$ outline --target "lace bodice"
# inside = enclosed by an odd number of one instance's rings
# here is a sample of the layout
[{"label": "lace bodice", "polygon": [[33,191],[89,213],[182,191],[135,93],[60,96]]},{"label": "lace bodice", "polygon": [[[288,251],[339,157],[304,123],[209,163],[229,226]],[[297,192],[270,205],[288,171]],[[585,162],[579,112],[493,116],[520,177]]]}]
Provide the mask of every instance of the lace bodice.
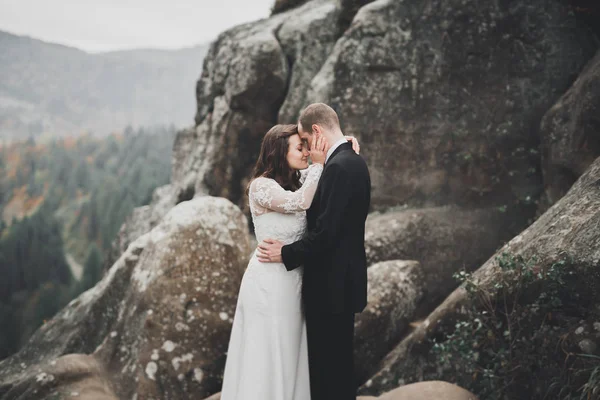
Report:
[{"label": "lace bodice", "polygon": [[306,229],[306,211],[312,203],[323,168],[322,164],[312,164],[302,175],[302,187],[296,191],[288,191],[282,188],[275,180],[263,177],[257,178],[250,184],[249,193],[249,203],[255,230],[256,237],[259,242],[268,238],[279,240],[285,244],[291,243],[301,238]]}]

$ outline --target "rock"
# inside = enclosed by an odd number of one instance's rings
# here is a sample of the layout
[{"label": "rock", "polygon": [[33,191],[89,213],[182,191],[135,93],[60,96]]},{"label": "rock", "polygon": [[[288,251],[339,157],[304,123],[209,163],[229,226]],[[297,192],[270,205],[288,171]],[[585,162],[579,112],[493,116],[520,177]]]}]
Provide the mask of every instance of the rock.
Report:
[{"label": "rock", "polygon": [[289,64],[290,68],[289,85],[286,97],[278,112],[277,123],[296,123],[302,109],[308,104],[306,98],[312,79],[318,72],[330,53],[340,33],[336,22],[340,17],[340,9],[335,0],[308,4],[309,11],[304,11],[285,21],[276,33]]},{"label": "rock", "polygon": [[257,158],[262,138],[268,129],[277,122],[277,115],[284,109],[295,115],[302,105],[303,97],[297,87],[305,87],[325,59],[335,40],[336,25],[322,22],[336,18],[337,8],[333,0],[313,0],[303,5],[265,20],[239,26],[224,33],[213,43],[205,61],[202,75],[198,81],[197,90],[196,138],[193,151],[174,165],[174,171],[185,171],[186,176],[179,180],[182,188],[189,188],[195,192],[225,197],[241,205],[246,202],[243,197],[251,170]]},{"label": "rock", "polygon": [[[130,398],[135,394],[140,398],[199,398],[215,392],[220,388],[222,371],[239,287],[250,251],[246,218],[235,205],[223,198],[200,197],[179,204],[168,212],[162,221],[148,233],[135,240],[95,287],[82,294],[38,330],[27,345],[16,354],[0,362],[0,394],[4,393],[34,371],[63,355],[73,353],[91,354],[105,368],[119,398]],[[4,400],[12,397],[0,396]]]},{"label": "rock", "polygon": [[597,49],[594,35],[575,20],[566,3],[556,0],[520,1],[505,5],[468,0],[458,4],[437,1],[433,3],[355,0],[282,1],[288,10],[257,22],[241,25],[222,33],[209,49],[196,89],[197,105],[196,126],[178,132],[174,147],[173,172],[170,184],[154,197],[149,209],[136,213],[120,233],[123,243],[115,243],[115,259],[138,234],[152,228],[178,202],[205,194],[228,198],[248,213],[244,192],[264,134],[273,124],[294,122],[303,106],[314,101],[326,101],[339,112],[345,132],[358,136],[371,172],[373,187],[372,206],[377,209],[404,204],[413,207],[456,205],[480,208],[502,207],[512,211],[505,218],[524,226],[535,211],[535,202],[543,190],[537,132],[541,114],[557,100]]},{"label": "rock", "polygon": [[[567,194],[556,203],[535,222],[509,242],[475,272],[473,279],[481,288],[492,288],[499,271],[497,256],[503,253],[508,253],[528,259],[535,256],[540,260],[540,268],[551,265],[557,260],[565,258],[569,259],[573,274],[583,281],[588,281],[592,288],[600,284],[600,278],[596,272],[600,265],[600,229],[600,159],[599,157],[571,188]],[[426,321],[405,338],[382,362],[382,368],[361,389],[361,393],[372,394],[392,389],[398,380],[412,381],[421,379],[426,371],[436,371],[438,367],[435,363],[427,358],[432,346],[431,340],[437,335],[442,335],[442,327],[452,325],[459,319],[462,312],[470,303],[470,298],[462,285],[427,317]],[[590,324],[592,332],[595,317]],[[591,303],[589,308],[597,307]]]},{"label": "rock", "polygon": [[217,393],[205,399],[206,400],[220,400],[221,398],[221,393],[219,393],[221,392]]},{"label": "rock", "polygon": [[576,20],[566,2],[554,0],[539,0],[504,3],[469,0],[458,2],[415,2],[379,0],[362,7],[311,84],[306,103],[321,101],[331,105],[341,116],[344,132],[359,137],[372,177],[372,205],[378,208],[406,203],[409,207],[455,204],[480,208],[516,204],[526,209],[543,192],[539,162],[537,126],[543,113],[561,96],[598,48],[594,33]]},{"label": "rock", "polygon": [[177,197],[172,185],[168,184],[154,190],[152,197],[151,205],[145,205],[140,207],[136,207],[123,224],[111,246],[111,250],[105,262],[106,267],[112,266],[129,245],[142,235],[148,232],[160,222],[160,221],[168,212],[172,208],[181,201],[191,200],[192,196],[188,198],[181,194]]},{"label": "rock", "polygon": [[[379,397],[367,396],[358,396],[356,400],[433,400],[437,399],[450,400],[477,400],[477,397],[471,393],[455,385],[441,381],[426,381],[403,386]],[[204,400],[220,400],[220,392]]]},{"label": "rock", "polygon": [[374,1],[375,0],[338,0],[340,4],[342,11],[340,17],[340,27],[342,32],[346,30],[361,7]]},{"label": "rock", "polygon": [[376,370],[374,369],[384,356],[398,343],[413,317],[418,304],[423,295],[423,273],[418,262],[393,260],[375,264],[368,269],[368,305],[362,313],[356,315],[355,326],[355,371],[358,382],[363,382]]},{"label": "rock", "polygon": [[397,259],[409,259],[419,261],[423,272],[424,286],[426,294],[423,298],[423,308],[429,311],[458,286],[458,281],[452,277],[454,273],[463,269],[471,271],[478,267],[501,245],[516,234],[519,226],[512,225],[504,212],[497,208],[483,209],[467,209],[454,206],[410,209],[368,216],[366,227],[365,242],[368,263]]},{"label": "rock", "polygon": [[593,341],[589,339],[582,339],[578,344],[579,347],[584,354],[593,355],[596,353],[597,348],[597,344]]},{"label": "rock", "polygon": [[396,389],[377,398],[380,400],[431,400],[435,399],[452,400],[477,400],[476,396],[468,391],[448,382],[438,381],[424,381],[403,386]]},{"label": "rock", "polygon": [[589,62],[572,86],[544,116],[541,126],[542,170],[544,178],[545,195],[546,199],[542,209],[544,211],[564,195],[576,180],[600,154],[600,52]]},{"label": "rock", "polygon": [[49,400],[59,398],[76,398],[82,400],[118,400],[111,387],[103,368],[93,356],[82,354],[70,354],[59,358],[34,370],[30,370],[24,377],[1,397],[6,399],[39,400]]},{"label": "rock", "polygon": [[308,0],[275,0],[275,2],[272,8],[272,14],[275,14],[280,13],[299,6],[306,2]]}]

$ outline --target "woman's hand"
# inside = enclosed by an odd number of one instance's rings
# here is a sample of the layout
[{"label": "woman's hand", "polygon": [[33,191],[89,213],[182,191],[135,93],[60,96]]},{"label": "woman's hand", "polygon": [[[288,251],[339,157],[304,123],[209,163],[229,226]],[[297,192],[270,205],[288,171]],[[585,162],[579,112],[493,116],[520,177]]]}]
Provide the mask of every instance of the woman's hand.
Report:
[{"label": "woman's hand", "polygon": [[360,146],[357,140],[354,136],[348,136],[346,135],[345,137],[348,141],[352,143],[352,147],[354,151],[358,154],[360,153]]},{"label": "woman's hand", "polygon": [[327,150],[329,146],[327,141],[325,137],[321,134],[315,133],[312,138],[310,153],[310,156],[313,163],[324,164],[325,162]]}]

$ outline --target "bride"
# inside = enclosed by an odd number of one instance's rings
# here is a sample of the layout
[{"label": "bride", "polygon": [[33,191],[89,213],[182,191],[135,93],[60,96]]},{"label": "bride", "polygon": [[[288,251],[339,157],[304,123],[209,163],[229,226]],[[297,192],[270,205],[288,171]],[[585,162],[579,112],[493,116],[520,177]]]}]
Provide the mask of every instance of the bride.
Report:
[{"label": "bride", "polygon": [[[227,354],[221,400],[310,400],[310,392],[306,329],[301,300],[302,267],[288,272],[283,264],[262,264],[254,252],[242,280]],[[306,211],[311,205],[323,168],[329,144],[322,135],[313,135],[310,153],[298,134],[297,125],[276,125],[267,132],[262,142],[260,154],[248,189],[249,203],[257,241],[272,238],[287,244],[300,239],[306,230]],[[358,144],[354,138],[347,136],[347,140],[352,142],[354,150],[358,153]],[[313,165],[308,165],[309,154]]]}]

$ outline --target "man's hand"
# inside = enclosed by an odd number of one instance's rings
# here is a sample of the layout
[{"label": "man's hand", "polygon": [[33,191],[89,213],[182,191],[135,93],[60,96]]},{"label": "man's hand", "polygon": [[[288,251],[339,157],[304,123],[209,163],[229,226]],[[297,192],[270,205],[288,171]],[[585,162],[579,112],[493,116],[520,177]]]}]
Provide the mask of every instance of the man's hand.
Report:
[{"label": "man's hand", "polygon": [[257,257],[260,262],[267,263],[281,263],[282,261],[281,251],[283,244],[277,240],[269,239],[265,239],[262,243],[258,245],[258,252]]}]

